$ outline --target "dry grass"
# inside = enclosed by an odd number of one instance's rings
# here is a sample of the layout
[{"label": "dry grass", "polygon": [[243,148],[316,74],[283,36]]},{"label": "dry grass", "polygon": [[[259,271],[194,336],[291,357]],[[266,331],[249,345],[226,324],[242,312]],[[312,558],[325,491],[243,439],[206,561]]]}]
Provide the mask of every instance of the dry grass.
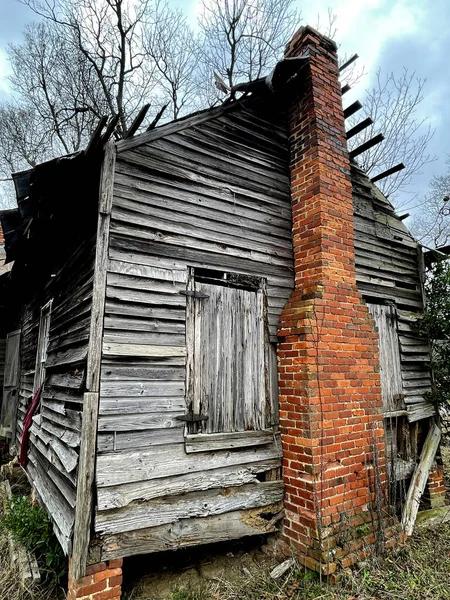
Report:
[{"label": "dry grass", "polygon": [[16,564],[13,564],[10,559],[9,542],[6,536],[0,530],[0,600],[58,600],[52,590],[40,589],[36,587],[30,588],[24,587],[21,581],[20,574]]},{"label": "dry grass", "polygon": [[[390,555],[383,561],[371,561],[358,570],[346,574],[339,584],[332,586],[318,580],[310,573],[294,568],[285,576],[276,582],[270,579],[267,571],[262,571],[243,574],[241,580],[228,581],[226,576],[205,582],[201,587],[175,588],[167,598],[171,600],[400,600],[450,600],[450,523],[435,529],[423,531],[415,535],[403,549]],[[150,588],[138,590],[128,595],[128,599],[145,600],[157,600],[152,594]]]}]

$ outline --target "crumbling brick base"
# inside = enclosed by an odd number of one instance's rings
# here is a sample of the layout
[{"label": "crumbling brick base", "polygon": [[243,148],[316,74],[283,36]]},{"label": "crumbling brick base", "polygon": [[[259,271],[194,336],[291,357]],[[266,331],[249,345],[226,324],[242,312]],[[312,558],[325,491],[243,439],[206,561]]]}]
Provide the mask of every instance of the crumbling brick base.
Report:
[{"label": "crumbling brick base", "polygon": [[428,489],[429,497],[431,508],[437,508],[441,507],[445,505],[445,496],[446,492],[444,483],[443,472],[443,468],[442,464],[435,464],[430,472],[428,480]]},{"label": "crumbling brick base", "polygon": [[69,579],[67,600],[120,600],[121,595],[122,575],[122,559],[116,559],[108,562],[103,562],[88,566],[84,577],[78,580],[73,580],[70,575],[70,565],[69,568]]}]

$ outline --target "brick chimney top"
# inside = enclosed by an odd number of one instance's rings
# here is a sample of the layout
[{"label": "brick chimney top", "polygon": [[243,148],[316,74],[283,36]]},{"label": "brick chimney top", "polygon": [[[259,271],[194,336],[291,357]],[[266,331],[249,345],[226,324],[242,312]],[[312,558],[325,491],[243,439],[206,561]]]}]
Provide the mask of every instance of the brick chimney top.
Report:
[{"label": "brick chimney top", "polygon": [[317,47],[321,47],[327,51],[333,53],[337,53],[337,45],[333,40],[323,35],[311,27],[309,26],[302,26],[297,31],[290,42],[285,46],[285,57],[292,57],[297,56],[301,53],[309,50],[309,46],[314,47],[317,52]]}]

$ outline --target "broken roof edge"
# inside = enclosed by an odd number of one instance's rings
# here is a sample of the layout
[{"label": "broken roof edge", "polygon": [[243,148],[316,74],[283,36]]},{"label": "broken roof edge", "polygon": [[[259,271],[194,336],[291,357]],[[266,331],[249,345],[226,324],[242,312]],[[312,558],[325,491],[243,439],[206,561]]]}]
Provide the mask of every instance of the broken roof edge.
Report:
[{"label": "broken roof edge", "polygon": [[237,92],[244,92],[240,99],[226,98],[220,106],[209,107],[163,124],[149,131],[144,132],[127,139],[116,141],[117,152],[120,153],[138,146],[180,131],[194,125],[199,124],[236,109],[242,106],[262,93],[267,92],[275,95],[300,75],[303,66],[309,61],[308,53],[295,57],[286,57],[279,61],[267,76],[239,84],[233,87],[231,91],[232,95]]},{"label": "broken roof edge", "polygon": [[120,153],[135,147],[177,132],[190,127],[193,125],[199,124],[231,111],[245,104],[252,96],[245,95],[237,100],[231,101],[226,101],[219,106],[215,106],[200,110],[180,118],[165,123],[149,131],[144,132],[127,139],[119,140],[116,143],[117,152]]}]

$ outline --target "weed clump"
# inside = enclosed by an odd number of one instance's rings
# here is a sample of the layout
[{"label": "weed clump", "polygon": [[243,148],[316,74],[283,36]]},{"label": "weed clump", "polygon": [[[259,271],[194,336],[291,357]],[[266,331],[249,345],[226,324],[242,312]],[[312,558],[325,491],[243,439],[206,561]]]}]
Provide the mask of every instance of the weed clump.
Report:
[{"label": "weed clump", "polygon": [[28,550],[35,554],[44,582],[50,585],[58,585],[66,578],[67,560],[55,535],[50,521],[44,510],[38,504],[33,504],[28,496],[13,496],[9,506],[0,522],[0,528],[9,532],[13,538]]}]

